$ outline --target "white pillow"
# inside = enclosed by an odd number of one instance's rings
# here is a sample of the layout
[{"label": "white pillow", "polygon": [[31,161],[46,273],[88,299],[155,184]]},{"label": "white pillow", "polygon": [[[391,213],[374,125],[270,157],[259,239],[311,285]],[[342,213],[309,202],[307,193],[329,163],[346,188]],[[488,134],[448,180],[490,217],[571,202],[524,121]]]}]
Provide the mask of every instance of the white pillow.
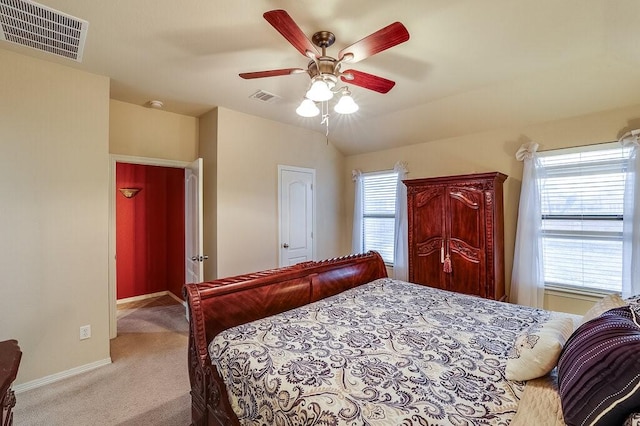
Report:
[{"label": "white pillow", "polygon": [[609,310],[620,307],[626,306],[629,304],[623,300],[620,295],[616,294],[609,294],[594,304],[584,315],[580,324],[584,324],[586,322],[599,316],[603,313]]},{"label": "white pillow", "polygon": [[505,372],[505,377],[509,380],[522,381],[531,380],[548,374],[556,365],[563,347],[573,331],[573,320],[569,318],[554,318],[541,325],[537,325],[529,328],[516,338],[514,345],[508,354]]}]

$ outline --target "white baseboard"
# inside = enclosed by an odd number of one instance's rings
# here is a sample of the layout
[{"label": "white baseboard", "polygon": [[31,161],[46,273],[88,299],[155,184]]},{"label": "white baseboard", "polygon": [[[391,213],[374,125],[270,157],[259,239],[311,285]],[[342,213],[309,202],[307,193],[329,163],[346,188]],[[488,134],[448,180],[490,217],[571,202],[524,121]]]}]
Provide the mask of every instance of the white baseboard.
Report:
[{"label": "white baseboard", "polygon": [[169,296],[171,296],[175,300],[181,304],[185,307],[187,306],[187,302],[174,294],[171,292],[167,292]]},{"label": "white baseboard", "polygon": [[12,386],[13,391],[17,394],[68,378],[79,374],[87,372],[112,363],[111,357],[74,368],[38,379],[18,385]]},{"label": "white baseboard", "polygon": [[171,292],[169,291],[160,291],[162,292],[157,292],[143,295],[120,299],[116,300],[117,305],[126,303],[131,302],[139,301],[152,298],[168,295],[186,307],[185,301],[180,298]]}]

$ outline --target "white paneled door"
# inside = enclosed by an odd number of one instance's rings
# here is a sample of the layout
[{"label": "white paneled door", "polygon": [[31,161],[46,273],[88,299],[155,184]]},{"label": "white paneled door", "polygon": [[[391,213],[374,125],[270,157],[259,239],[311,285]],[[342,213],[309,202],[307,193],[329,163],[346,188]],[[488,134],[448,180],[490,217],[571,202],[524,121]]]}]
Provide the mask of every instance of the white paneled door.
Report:
[{"label": "white paneled door", "polygon": [[314,204],[315,170],[306,168],[278,165],[279,184],[278,188],[279,194],[279,266],[288,266],[301,262],[313,260],[314,256],[314,239],[315,215]]},{"label": "white paneled door", "polygon": [[185,262],[185,283],[198,283],[204,281],[204,261],[208,258],[203,252],[203,202],[202,169],[203,159],[199,158],[185,168],[185,253],[186,257]]}]

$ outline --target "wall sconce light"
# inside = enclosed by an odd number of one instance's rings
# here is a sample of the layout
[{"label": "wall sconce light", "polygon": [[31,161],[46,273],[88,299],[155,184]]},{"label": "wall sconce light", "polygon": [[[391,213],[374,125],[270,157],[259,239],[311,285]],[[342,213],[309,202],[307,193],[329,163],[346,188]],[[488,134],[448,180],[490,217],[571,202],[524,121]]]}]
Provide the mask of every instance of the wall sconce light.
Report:
[{"label": "wall sconce light", "polygon": [[140,188],[120,188],[119,190],[125,198],[132,198],[142,189]]}]

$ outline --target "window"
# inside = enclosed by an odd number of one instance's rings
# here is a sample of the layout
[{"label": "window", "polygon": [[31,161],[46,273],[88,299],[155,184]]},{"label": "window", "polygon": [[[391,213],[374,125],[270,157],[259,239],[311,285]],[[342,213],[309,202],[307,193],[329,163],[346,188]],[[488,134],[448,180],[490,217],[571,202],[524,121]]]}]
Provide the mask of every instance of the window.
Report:
[{"label": "window", "polygon": [[542,242],[545,285],[575,288],[582,290],[620,292],[622,287],[623,206],[628,150],[617,143],[575,149],[541,152],[539,158],[543,168],[540,181],[542,224]]},{"label": "window", "polygon": [[397,172],[380,172],[378,173],[366,173],[362,175],[363,210],[362,218],[363,226],[363,251],[374,250],[379,252],[386,264],[393,264],[394,258],[395,209],[397,180]]}]

